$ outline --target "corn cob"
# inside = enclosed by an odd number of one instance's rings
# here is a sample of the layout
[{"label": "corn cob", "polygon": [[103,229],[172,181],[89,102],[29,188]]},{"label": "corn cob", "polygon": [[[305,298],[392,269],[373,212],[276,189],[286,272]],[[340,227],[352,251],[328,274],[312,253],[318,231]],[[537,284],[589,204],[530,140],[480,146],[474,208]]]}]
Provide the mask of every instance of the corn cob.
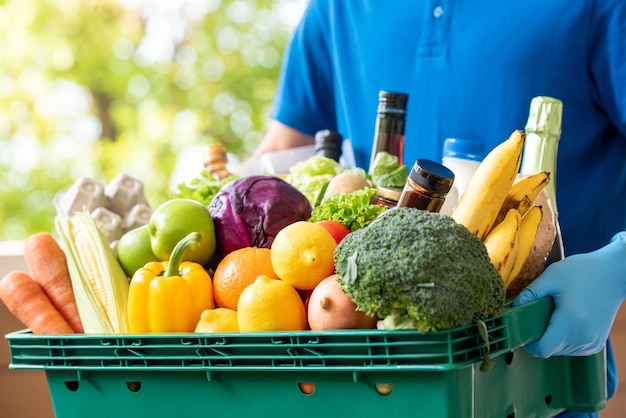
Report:
[{"label": "corn cob", "polygon": [[104,334],[128,332],[127,304],[128,300],[128,279],[108,243],[88,211],[86,210],[65,218],[57,216],[55,224],[60,236],[60,240],[68,256],[68,267],[74,290],[80,316],[86,333],[100,333]]}]

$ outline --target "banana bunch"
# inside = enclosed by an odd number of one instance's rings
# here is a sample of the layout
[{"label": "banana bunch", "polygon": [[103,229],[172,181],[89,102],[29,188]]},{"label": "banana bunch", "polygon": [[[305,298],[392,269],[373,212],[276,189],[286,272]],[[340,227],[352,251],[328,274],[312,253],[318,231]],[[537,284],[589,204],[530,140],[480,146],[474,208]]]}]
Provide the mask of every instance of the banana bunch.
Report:
[{"label": "banana bunch", "polygon": [[478,236],[484,243],[493,265],[500,272],[507,290],[520,274],[533,248],[544,214],[544,207],[534,203],[541,192],[550,181],[550,174],[546,171],[541,171],[531,175],[523,176],[518,175],[525,138],[525,134],[519,130],[515,130],[510,137],[492,150],[482,161],[450,217]]}]

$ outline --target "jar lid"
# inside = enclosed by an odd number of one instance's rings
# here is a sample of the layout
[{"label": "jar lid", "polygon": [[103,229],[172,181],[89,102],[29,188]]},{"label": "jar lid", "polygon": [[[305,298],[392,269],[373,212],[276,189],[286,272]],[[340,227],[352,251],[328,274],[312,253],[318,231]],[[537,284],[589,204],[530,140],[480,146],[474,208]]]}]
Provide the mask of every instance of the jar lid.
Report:
[{"label": "jar lid", "polygon": [[377,189],[377,195],[386,199],[392,200],[394,201],[398,201],[400,197],[402,192],[402,188],[390,187],[378,186]]},{"label": "jar lid", "polygon": [[446,194],[450,189],[454,180],[454,173],[444,165],[434,161],[426,159],[418,159],[415,163],[409,175],[410,179],[425,189],[430,190],[438,194]]},{"label": "jar lid", "polygon": [[472,160],[480,162],[484,158],[485,148],[482,142],[464,138],[448,138],[444,140],[443,153],[443,158],[447,157]]}]

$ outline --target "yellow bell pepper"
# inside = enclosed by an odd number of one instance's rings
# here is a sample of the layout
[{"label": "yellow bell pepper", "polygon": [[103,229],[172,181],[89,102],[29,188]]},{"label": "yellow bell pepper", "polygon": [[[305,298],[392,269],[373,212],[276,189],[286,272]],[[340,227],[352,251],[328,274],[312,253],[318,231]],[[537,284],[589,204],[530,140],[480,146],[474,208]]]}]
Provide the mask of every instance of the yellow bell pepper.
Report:
[{"label": "yellow bell pepper", "polygon": [[193,332],[204,310],[215,308],[212,290],[212,281],[210,276],[203,266],[197,263],[187,261],[181,262],[185,250],[196,245],[200,240],[200,234],[191,233],[177,244],[173,251],[169,261],[159,262],[150,262],[136,272],[131,279],[128,300],[128,311],[131,333],[142,333]]}]

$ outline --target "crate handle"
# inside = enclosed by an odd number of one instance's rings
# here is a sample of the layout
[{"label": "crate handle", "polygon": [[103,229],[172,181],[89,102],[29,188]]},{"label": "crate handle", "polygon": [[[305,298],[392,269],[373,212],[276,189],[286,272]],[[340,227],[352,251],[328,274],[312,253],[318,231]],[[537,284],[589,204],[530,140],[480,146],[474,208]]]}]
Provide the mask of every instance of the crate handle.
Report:
[{"label": "crate handle", "polygon": [[506,307],[502,316],[507,325],[509,342],[509,346],[514,347],[522,346],[539,338],[543,335],[551,315],[554,309],[554,303],[552,297],[547,296],[517,307]]}]

